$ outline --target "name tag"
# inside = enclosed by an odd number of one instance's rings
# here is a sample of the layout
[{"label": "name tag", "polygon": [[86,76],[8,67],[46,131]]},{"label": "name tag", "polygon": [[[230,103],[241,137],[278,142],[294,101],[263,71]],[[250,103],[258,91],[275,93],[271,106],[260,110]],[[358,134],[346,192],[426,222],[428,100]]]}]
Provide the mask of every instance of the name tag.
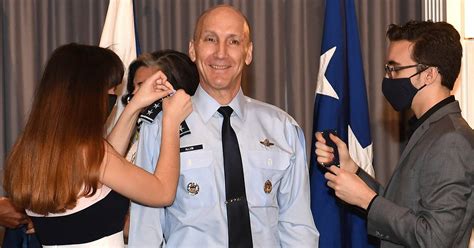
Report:
[{"label": "name tag", "polygon": [[200,145],[196,145],[192,146],[182,147],[180,148],[180,152],[187,152],[197,150],[203,149],[203,145],[201,143]]}]

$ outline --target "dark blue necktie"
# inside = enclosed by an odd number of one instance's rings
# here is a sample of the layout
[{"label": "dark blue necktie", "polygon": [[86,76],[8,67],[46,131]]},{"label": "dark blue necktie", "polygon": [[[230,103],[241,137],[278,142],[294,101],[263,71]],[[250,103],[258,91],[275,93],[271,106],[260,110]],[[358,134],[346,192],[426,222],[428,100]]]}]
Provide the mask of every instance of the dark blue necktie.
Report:
[{"label": "dark blue necktie", "polygon": [[225,183],[226,191],[226,200],[228,227],[229,247],[253,247],[248,205],[246,197],[244,180],[241,156],[237,137],[230,123],[230,117],[233,111],[232,107],[226,106],[218,108],[218,112],[223,115],[222,134],[222,142],[224,162]]}]

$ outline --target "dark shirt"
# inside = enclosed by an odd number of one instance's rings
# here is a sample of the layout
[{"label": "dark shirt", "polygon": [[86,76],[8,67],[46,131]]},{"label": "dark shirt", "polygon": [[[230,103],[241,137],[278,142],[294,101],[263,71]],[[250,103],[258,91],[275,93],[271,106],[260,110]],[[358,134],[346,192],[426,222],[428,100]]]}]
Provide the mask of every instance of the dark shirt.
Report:
[{"label": "dark shirt", "polygon": [[55,217],[38,217],[30,216],[33,222],[38,239],[42,245],[60,245],[81,244],[91,242],[114,234],[123,230],[125,218],[129,205],[129,200],[115,191],[111,190],[106,197],[86,208],[78,212],[67,215]]},{"label": "dark shirt", "polygon": [[427,119],[438,110],[446,105],[455,101],[455,97],[452,95],[439,102],[431,108],[418,119],[414,115],[408,122],[409,126],[408,131],[408,137],[410,138],[417,128]]}]

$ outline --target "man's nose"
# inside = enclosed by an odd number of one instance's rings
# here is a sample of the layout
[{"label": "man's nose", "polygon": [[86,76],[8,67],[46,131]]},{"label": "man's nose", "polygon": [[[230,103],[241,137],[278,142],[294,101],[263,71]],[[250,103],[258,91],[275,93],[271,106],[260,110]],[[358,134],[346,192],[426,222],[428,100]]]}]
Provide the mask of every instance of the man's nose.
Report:
[{"label": "man's nose", "polygon": [[216,56],[219,58],[224,58],[227,54],[227,47],[225,42],[219,42],[216,53]]}]

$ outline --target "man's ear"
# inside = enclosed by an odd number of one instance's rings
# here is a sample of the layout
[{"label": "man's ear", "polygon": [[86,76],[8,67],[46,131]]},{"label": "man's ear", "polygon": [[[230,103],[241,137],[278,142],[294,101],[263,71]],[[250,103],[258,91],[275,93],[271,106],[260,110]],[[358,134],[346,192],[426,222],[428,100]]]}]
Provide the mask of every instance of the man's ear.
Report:
[{"label": "man's ear", "polygon": [[246,65],[250,65],[251,61],[252,63],[253,55],[253,44],[254,43],[250,42],[248,47],[247,50],[246,54],[245,63]]},{"label": "man's ear", "polygon": [[430,67],[425,71],[426,73],[424,77],[424,83],[428,85],[434,82],[439,78],[440,82],[441,82],[440,74],[437,67]]},{"label": "man's ear", "polygon": [[189,47],[188,51],[190,59],[191,59],[191,61],[195,62],[196,58],[195,50],[194,46],[194,42],[192,39],[189,43]]}]

